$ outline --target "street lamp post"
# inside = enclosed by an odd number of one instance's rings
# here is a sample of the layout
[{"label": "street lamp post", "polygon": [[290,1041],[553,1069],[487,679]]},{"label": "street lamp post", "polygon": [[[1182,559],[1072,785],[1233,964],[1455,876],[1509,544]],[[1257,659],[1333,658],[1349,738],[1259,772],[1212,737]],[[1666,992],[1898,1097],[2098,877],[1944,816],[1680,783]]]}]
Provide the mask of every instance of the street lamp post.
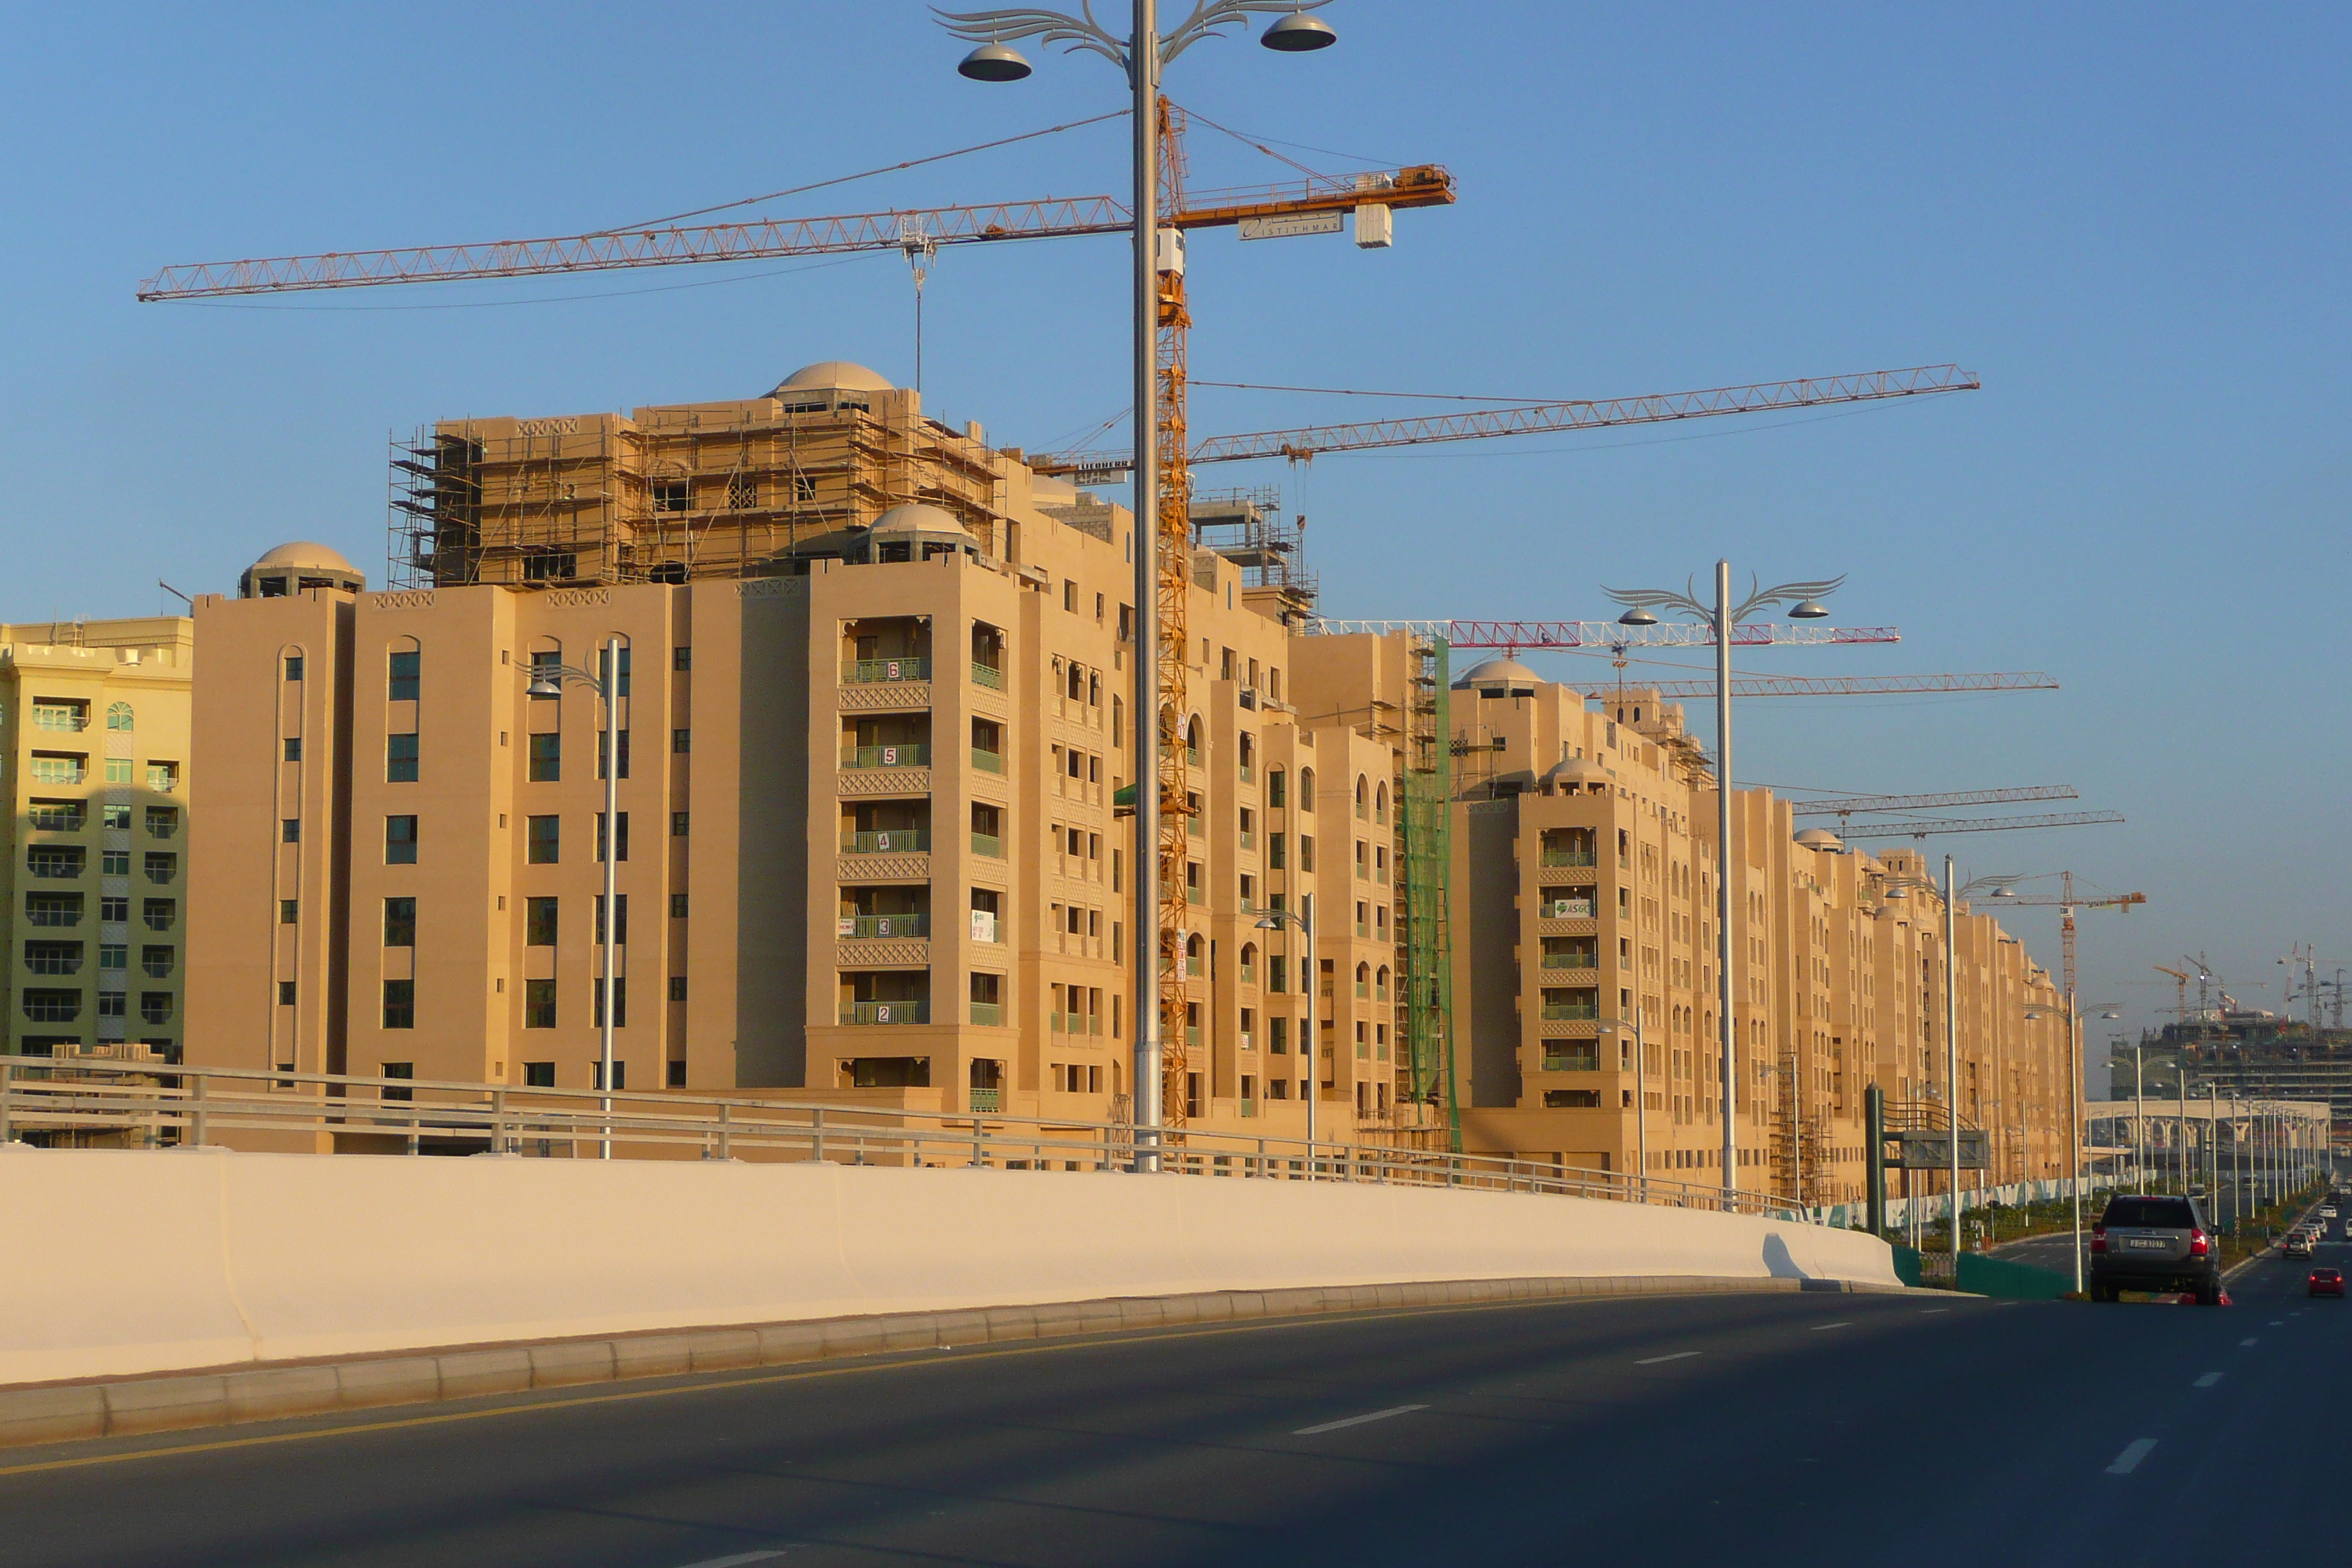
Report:
[{"label": "street lamp post", "polygon": [[602,964],[597,984],[600,1042],[599,1088],[603,1129],[599,1141],[599,1160],[610,1160],[614,1154],[612,1123],[615,1071],[614,1033],[616,1021],[614,991],[619,908],[616,896],[616,867],[620,846],[620,819],[617,813],[617,782],[623,762],[617,723],[622,641],[617,636],[608,636],[603,652],[603,674],[570,666],[540,664],[525,667],[530,679],[526,693],[532,698],[560,697],[563,683],[583,684],[598,691],[603,701],[604,808],[602,837],[603,879]]},{"label": "street lamp post", "polygon": [[1619,623],[1630,626],[1656,625],[1659,608],[1688,614],[1712,628],[1717,656],[1717,983],[1722,1185],[1727,1212],[1734,1208],[1738,1185],[1735,1112],[1738,1106],[1731,924],[1733,854],[1732,850],[1731,645],[1733,629],[1744,616],[1759,608],[1789,605],[1792,619],[1824,619],[1830,612],[1819,602],[1841,585],[1844,577],[1756,588],[1736,605],[1731,599],[1729,562],[1716,563],[1714,604],[1702,604],[1693,594],[1659,590],[1602,590],[1612,601],[1626,607]]},{"label": "street lamp post", "polygon": [[[1959,1110],[1957,1072],[1957,995],[1954,976],[1957,902],[1979,891],[1989,891],[1995,897],[2005,896],[2013,875],[1979,877],[1964,886],[1955,887],[1956,868],[1954,858],[1947,855],[1942,895],[1944,920],[1944,985],[1950,1200],[1950,1250],[1956,1270],[1960,1250],[1960,1221],[1961,1217]],[[1883,896],[1891,899],[1906,897],[1909,887],[1917,886],[1936,890],[1931,881],[1908,879],[1887,880]]]},{"label": "street lamp post", "polygon": [[1646,1082],[1647,1075],[1643,1005],[1637,1001],[1632,1024],[1614,1018],[1599,1020],[1599,1030],[1604,1033],[1632,1034],[1635,1083],[1634,1097],[1636,1109],[1638,1189],[1629,1183],[1629,1194],[1638,1194],[1634,1201],[1647,1203]]},{"label": "street lamp post", "polygon": [[1299,1047],[1308,1071],[1304,1086],[1306,1098],[1307,1180],[1314,1180],[1316,1173],[1317,1113],[1320,1085],[1319,1041],[1317,1036],[1314,1007],[1316,986],[1319,979],[1312,919],[1312,895],[1301,895],[1302,911],[1276,909],[1266,911],[1257,922],[1259,929],[1297,928],[1305,941],[1306,955],[1304,966],[1295,966],[1307,1007]]},{"label": "street lamp post", "polygon": [[1157,1171],[1162,1104],[1159,966],[1162,961],[1159,867],[1160,713],[1158,589],[1160,554],[1168,545],[1160,536],[1157,356],[1159,251],[1162,241],[1158,204],[1159,146],[1157,101],[1163,68],[1192,44],[1255,14],[1283,14],[1260,35],[1260,44],[1282,53],[1307,52],[1337,42],[1330,25],[1307,14],[1328,0],[1198,0],[1188,18],[1165,35],[1158,30],[1155,0],[1133,0],[1131,32],[1122,40],[1092,19],[1032,7],[964,13],[934,12],[942,27],[976,47],[957,67],[967,79],[987,82],[1019,81],[1033,73],[1030,63],[1003,41],[1031,37],[1101,56],[1126,72],[1132,95],[1132,401],[1134,429],[1135,760],[1133,1129],[1136,1170]]}]

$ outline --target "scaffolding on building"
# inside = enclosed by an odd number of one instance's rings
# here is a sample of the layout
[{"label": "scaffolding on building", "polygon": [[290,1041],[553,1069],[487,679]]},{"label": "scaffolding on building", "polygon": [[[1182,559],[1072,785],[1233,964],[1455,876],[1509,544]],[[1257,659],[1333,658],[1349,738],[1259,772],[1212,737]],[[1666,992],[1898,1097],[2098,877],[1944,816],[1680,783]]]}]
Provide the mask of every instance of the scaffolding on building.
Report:
[{"label": "scaffolding on building", "polygon": [[1398,1088],[1399,1131],[1418,1145],[1462,1151],[1459,1100],[1453,1058],[1450,879],[1450,823],[1452,807],[1449,647],[1444,638],[1410,634],[1407,653],[1409,691],[1397,790],[1401,803],[1402,870],[1393,921],[1399,940],[1405,1053]]},{"label": "scaffolding on building", "polygon": [[1242,569],[1244,589],[1273,590],[1280,598],[1281,619],[1311,614],[1319,589],[1316,575],[1304,563],[1304,516],[1285,517],[1277,486],[1194,493],[1190,510],[1196,548],[1215,553]]}]

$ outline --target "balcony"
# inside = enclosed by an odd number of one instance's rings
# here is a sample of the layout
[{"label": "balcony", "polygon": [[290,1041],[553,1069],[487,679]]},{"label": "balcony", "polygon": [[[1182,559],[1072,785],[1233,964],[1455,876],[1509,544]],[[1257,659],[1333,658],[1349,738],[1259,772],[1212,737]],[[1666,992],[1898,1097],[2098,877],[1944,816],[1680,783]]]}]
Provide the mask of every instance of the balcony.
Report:
[{"label": "balcony", "polygon": [[1549,952],[1542,954],[1540,967],[1547,970],[1597,971],[1597,954],[1592,952],[1578,953],[1574,952],[1559,953]]},{"label": "balcony", "polygon": [[987,751],[975,747],[971,752],[971,764],[977,771],[1001,775],[1005,772],[1003,757],[1000,752]]},{"label": "balcony", "polygon": [[1588,848],[1564,848],[1547,846],[1540,852],[1539,864],[1544,867],[1592,867],[1596,865],[1595,850]]},{"label": "balcony", "polygon": [[929,935],[929,915],[923,913],[897,913],[898,914],[843,916],[839,918],[837,934],[844,938],[924,938]]},{"label": "balcony", "polygon": [[86,710],[72,707],[36,704],[32,710],[34,729],[45,731],[76,732],[88,729],[89,721]]},{"label": "balcony", "polygon": [[890,830],[853,832],[843,836],[840,850],[845,854],[870,854],[927,852],[930,847],[929,830],[922,828],[903,828]]},{"label": "balcony", "polygon": [[886,658],[859,659],[844,666],[843,677],[844,684],[866,684],[928,681],[930,678],[930,662],[928,657],[908,657]]},{"label": "balcony", "polygon": [[844,1026],[872,1026],[917,1025],[928,1023],[928,1000],[908,1000],[857,1002],[843,1006],[840,1011],[840,1023]]},{"label": "balcony", "polygon": [[1004,682],[1003,671],[996,668],[975,662],[971,666],[971,678],[974,684],[994,690],[1003,690]]},{"label": "balcony", "polygon": [[1597,1003],[1564,1003],[1560,1004],[1545,1004],[1540,1006],[1539,1016],[1543,1021],[1597,1021],[1599,1015]]},{"label": "balcony", "polygon": [[83,830],[87,821],[81,803],[36,802],[30,808],[28,825],[32,830],[43,832],[79,833]]},{"label": "balcony", "polygon": [[1594,900],[1590,899],[1558,899],[1544,900],[1539,906],[1539,918],[1549,920],[1591,920],[1596,918]]},{"label": "balcony", "polygon": [[972,1025],[982,1026],[1002,1026],[1003,1020],[1002,1004],[974,1001],[970,1004],[970,1020]]},{"label": "balcony", "polygon": [[1548,1047],[1542,1059],[1542,1070],[1549,1072],[1596,1072],[1601,1069],[1597,1051],[1559,1051]]},{"label": "balcony", "polygon": [[971,1112],[974,1114],[1001,1114],[1003,1091],[998,1089],[973,1088],[969,1089]]},{"label": "balcony", "polygon": [[847,769],[870,769],[901,767],[926,767],[929,765],[929,745],[926,742],[902,742],[887,745],[847,747],[842,751],[841,766]]},{"label": "balcony", "polygon": [[991,858],[1001,859],[1005,858],[1001,837],[984,834],[975,831],[971,834],[971,852],[975,856]]}]

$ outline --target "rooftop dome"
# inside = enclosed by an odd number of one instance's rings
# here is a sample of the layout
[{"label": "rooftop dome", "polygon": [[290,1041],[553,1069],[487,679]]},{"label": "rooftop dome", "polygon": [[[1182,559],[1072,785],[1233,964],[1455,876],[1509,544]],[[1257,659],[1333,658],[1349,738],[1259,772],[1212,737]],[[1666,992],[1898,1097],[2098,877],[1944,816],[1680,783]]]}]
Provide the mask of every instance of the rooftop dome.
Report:
[{"label": "rooftop dome", "polygon": [[366,586],[365,577],[335,550],[318,542],[306,541],[284,543],[267,552],[239,577],[240,597],[279,597],[321,588],[345,592],[362,592]]},{"label": "rooftop dome", "polygon": [[1487,660],[1472,668],[1458,684],[1484,693],[1507,694],[1531,693],[1541,679],[1530,668],[1512,658],[1501,658]]},{"label": "rooftop dome", "polygon": [[959,519],[944,509],[929,503],[910,503],[896,506],[884,512],[872,526],[870,536],[877,539],[885,537],[900,538],[917,537],[950,539],[970,543],[972,537]]},{"label": "rooftop dome", "polygon": [[1557,763],[1543,775],[1542,782],[1546,786],[1577,788],[1591,784],[1605,784],[1610,781],[1608,773],[1597,763],[1582,759],[1568,759]]},{"label": "rooftop dome", "polygon": [[1843,845],[1838,836],[1831,830],[1816,827],[1801,831],[1793,836],[1796,846],[1812,850],[1836,852],[1842,850]]},{"label": "rooftop dome", "polygon": [[891,383],[874,371],[853,362],[836,361],[817,362],[801,368],[783,380],[769,395],[781,398],[788,393],[824,391],[876,392],[892,390]]}]

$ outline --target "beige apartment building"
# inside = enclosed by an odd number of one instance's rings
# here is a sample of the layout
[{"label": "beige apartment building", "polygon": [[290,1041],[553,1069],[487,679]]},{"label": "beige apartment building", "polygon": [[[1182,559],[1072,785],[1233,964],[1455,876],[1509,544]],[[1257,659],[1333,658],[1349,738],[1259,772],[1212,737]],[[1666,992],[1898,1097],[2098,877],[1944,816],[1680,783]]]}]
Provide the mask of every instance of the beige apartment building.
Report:
[{"label": "beige apartment building", "polygon": [[[221,1066],[593,1088],[598,1071],[603,855],[615,854],[614,1087],[772,1091],[855,1104],[1104,1121],[1127,1114],[1133,1029],[1128,905],[1132,827],[1114,798],[1133,779],[1129,514],[921,416],[915,395],[855,366],[822,363],[761,399],[559,421],[471,421],[438,428],[465,479],[435,469],[422,493],[459,499],[409,538],[434,573],[416,586],[371,593],[332,552],[296,545],[271,553],[295,585],[197,600],[210,679],[198,689],[194,748],[212,819],[193,865],[189,1059]],[[1314,959],[1323,1099],[1373,1121],[1393,1113],[1395,748],[1309,705],[1291,670],[1295,595],[1204,549],[1188,605],[1188,749],[1187,1113],[1195,1121],[1297,1134],[1314,1073],[1304,1020],[1309,961],[1264,911],[1324,906]],[[483,458],[575,426],[599,430],[597,451],[564,458],[570,498],[641,482],[610,453],[678,453],[684,504],[647,529],[486,517],[498,496],[539,481]],[[532,674],[568,666],[593,675],[618,640],[616,819],[604,823],[604,712],[593,685],[533,697]],[[750,468],[707,480],[704,449]]]},{"label": "beige apartment building", "polygon": [[[1676,707],[1641,689],[1605,691],[1596,703],[1506,658],[1473,668],[1454,690],[1456,1066],[1465,1147],[1575,1168],[1639,1171],[1682,1182],[1719,1183],[1721,1144],[1714,781]],[[1743,790],[1733,800],[1738,867],[1733,933],[1738,1185],[1829,1205],[1860,1199],[1867,1175],[1863,1090],[1879,1083],[1895,1121],[1941,1114],[1945,1085],[1943,908],[1918,852],[1857,853],[1821,830],[1796,832],[1788,805],[1763,790]],[[1962,909],[1955,933],[1961,1121],[1991,1130],[1991,1184],[2053,1177],[2065,1171],[2066,1045],[2059,999],[2049,977],[1990,916]]]},{"label": "beige apartment building", "polygon": [[176,1059],[181,1047],[192,782],[190,731],[193,623],[184,617],[0,624],[0,787],[6,795],[5,857],[0,857],[0,931],[6,938],[5,1040],[9,1054],[42,1056],[101,1055]]}]

